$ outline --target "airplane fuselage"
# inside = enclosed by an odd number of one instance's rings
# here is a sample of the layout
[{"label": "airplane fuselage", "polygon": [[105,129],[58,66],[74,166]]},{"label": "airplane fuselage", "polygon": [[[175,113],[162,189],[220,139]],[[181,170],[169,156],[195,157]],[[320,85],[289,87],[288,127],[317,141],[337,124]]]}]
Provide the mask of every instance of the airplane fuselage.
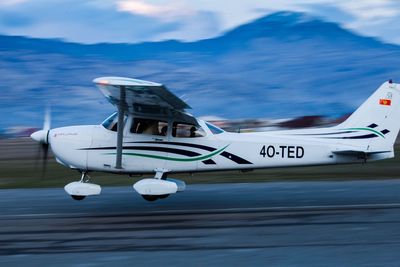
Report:
[{"label": "airplane fuselage", "polygon": [[[123,146],[122,169],[115,168],[115,161],[117,133],[107,129],[101,125],[75,126],[51,129],[49,137],[52,149],[58,161],[71,168],[87,171],[96,171],[133,174],[140,173],[153,173],[156,166],[167,170],[172,173],[181,172],[193,172],[227,170],[243,170],[279,167],[316,165],[363,162],[367,159],[351,155],[338,155],[332,152],[341,146],[340,140],[336,142],[326,138],[331,131],[333,137],[339,134],[330,128],[324,128],[308,130],[297,130],[275,131],[260,133],[236,133],[222,132],[214,135],[204,122],[199,119],[199,125],[205,130],[205,137],[179,138],[170,135],[164,136],[157,136],[142,134],[133,134],[126,130],[124,134]],[[393,157],[393,153],[389,152],[369,157],[368,160],[374,160]],[[345,130],[340,136],[348,135]]]}]

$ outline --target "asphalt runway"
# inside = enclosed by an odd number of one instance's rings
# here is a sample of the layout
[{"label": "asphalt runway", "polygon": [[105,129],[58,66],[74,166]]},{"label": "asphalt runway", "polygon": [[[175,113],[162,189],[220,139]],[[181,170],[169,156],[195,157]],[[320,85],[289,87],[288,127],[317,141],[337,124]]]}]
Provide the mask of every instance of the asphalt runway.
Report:
[{"label": "asphalt runway", "polygon": [[145,201],[130,188],[103,188],[102,195],[75,202],[61,189],[0,190],[0,266],[400,266],[400,179],[380,181],[318,182],[257,183],[249,184],[189,185],[186,191],[152,203]]}]

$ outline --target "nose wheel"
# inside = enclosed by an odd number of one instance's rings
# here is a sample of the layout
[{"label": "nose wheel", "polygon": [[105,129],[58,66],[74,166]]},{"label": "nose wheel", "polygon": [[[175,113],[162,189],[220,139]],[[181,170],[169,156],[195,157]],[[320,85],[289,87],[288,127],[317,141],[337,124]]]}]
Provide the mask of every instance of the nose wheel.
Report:
[{"label": "nose wheel", "polygon": [[87,196],[77,195],[71,195],[71,196],[73,199],[78,201],[82,200]]}]

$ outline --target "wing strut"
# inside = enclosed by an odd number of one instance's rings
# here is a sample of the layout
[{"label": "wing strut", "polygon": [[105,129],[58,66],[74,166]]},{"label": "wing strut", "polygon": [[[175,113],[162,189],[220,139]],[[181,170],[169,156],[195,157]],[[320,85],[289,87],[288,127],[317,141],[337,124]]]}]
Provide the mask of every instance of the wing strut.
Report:
[{"label": "wing strut", "polygon": [[116,160],[116,164],[115,168],[118,169],[122,169],[122,158],[123,140],[124,120],[124,114],[126,103],[126,93],[125,86],[121,86],[120,93],[120,99],[118,107],[118,114],[117,135],[117,143]]}]

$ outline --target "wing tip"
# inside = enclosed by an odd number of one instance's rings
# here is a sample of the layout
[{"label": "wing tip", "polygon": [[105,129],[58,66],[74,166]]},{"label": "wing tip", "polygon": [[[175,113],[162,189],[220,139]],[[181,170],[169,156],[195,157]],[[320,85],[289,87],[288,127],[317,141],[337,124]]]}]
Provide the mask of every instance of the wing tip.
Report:
[{"label": "wing tip", "polygon": [[162,84],[157,83],[149,81],[124,77],[110,76],[106,77],[100,77],[93,79],[93,83],[100,85],[111,85],[124,86],[122,85],[129,86],[162,86]]}]

